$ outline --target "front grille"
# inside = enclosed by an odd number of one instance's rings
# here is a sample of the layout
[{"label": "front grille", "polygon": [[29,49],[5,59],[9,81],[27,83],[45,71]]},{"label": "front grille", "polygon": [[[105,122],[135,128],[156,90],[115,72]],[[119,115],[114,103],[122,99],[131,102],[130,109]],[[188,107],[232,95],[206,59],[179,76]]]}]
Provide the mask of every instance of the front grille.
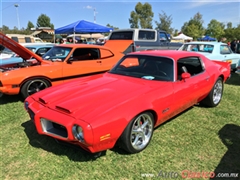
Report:
[{"label": "front grille", "polygon": [[69,137],[68,136],[66,127],[62,125],[56,123],[43,118],[40,119],[43,131],[50,134],[59,136],[65,138]]},{"label": "front grille", "polygon": [[28,113],[32,121],[33,120],[34,121],[35,114],[29,107],[28,109]]}]

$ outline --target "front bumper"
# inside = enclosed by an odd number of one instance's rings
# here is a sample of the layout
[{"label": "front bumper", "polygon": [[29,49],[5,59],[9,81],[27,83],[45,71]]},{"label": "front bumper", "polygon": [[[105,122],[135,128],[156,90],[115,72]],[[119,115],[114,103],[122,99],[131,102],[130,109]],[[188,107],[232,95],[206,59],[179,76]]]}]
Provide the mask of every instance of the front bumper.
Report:
[{"label": "front bumper", "polygon": [[3,86],[1,87],[0,88],[0,93],[10,95],[14,95],[19,94],[20,88],[18,87],[14,87],[14,88],[11,86]]},{"label": "front bumper", "polygon": [[[27,107],[25,106],[29,115],[31,119],[35,125],[38,134],[45,135],[55,138],[55,139],[63,141],[79,146],[85,150],[90,152],[93,153],[97,150],[93,148],[93,132],[91,126],[87,123],[83,121],[75,119],[75,118],[67,114],[53,110],[36,101],[29,97],[26,101],[29,103]],[[76,139],[73,134],[72,129],[74,125],[78,125],[82,127],[84,130],[84,142],[81,142]]]}]

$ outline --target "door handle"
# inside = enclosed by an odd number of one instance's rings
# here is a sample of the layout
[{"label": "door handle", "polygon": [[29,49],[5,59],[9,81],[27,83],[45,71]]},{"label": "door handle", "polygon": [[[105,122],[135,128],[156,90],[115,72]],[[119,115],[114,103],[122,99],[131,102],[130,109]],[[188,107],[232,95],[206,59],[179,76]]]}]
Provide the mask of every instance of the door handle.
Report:
[{"label": "door handle", "polygon": [[97,63],[101,63],[103,61],[97,61]]},{"label": "door handle", "polygon": [[210,77],[208,75],[206,78],[206,81],[209,81]]}]

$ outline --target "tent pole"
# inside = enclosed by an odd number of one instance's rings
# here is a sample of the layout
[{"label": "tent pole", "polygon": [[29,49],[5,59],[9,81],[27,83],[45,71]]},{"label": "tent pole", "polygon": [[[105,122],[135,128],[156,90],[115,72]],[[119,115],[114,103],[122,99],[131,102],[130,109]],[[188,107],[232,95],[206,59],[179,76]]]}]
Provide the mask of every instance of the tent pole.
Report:
[{"label": "tent pole", "polygon": [[75,45],[75,32],[74,30],[73,42]]}]

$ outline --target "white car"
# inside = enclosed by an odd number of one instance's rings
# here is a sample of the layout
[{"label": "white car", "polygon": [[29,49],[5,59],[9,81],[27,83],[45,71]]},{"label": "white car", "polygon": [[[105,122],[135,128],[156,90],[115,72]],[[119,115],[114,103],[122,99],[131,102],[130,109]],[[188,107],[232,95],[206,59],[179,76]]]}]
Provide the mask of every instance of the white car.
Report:
[{"label": "white car", "polygon": [[231,69],[234,70],[237,68],[240,60],[240,54],[239,54],[232,52],[231,48],[225,43],[217,42],[206,42],[200,41],[194,42],[195,41],[187,43],[186,43],[181,46],[178,50],[185,51],[195,51],[205,55],[205,56],[211,60],[223,61],[231,63]]}]

